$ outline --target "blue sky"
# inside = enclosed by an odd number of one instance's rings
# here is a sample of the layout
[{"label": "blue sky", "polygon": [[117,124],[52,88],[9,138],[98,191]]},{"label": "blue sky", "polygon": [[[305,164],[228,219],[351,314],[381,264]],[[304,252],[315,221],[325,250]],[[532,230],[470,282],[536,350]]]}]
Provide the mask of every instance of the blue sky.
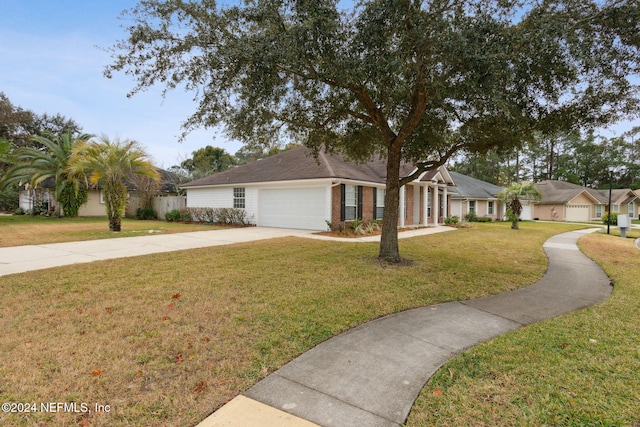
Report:
[{"label": "blue sky", "polygon": [[163,100],[160,86],[127,99],[126,95],[136,82],[123,74],[117,74],[111,79],[103,78],[103,70],[111,61],[108,53],[99,48],[107,48],[127,35],[121,26],[126,23],[118,18],[122,10],[133,7],[137,0],[0,0],[0,88],[14,105],[42,114],[61,114],[77,121],[89,133],[137,140],[144,145],[157,165],[167,168],[189,157],[192,151],[207,145],[219,146],[234,154],[242,145],[237,142],[228,141],[219,130],[197,130],[188,135],[185,142],[178,142],[182,122],[194,112],[196,105],[191,96],[181,91],[170,92]]},{"label": "blue sky", "polygon": [[[108,53],[99,48],[109,47],[127,35],[122,27],[127,22],[117,19],[123,10],[135,6],[137,0],[0,0],[0,92],[4,92],[13,104],[37,113],[60,114],[75,120],[89,133],[137,140],[144,145],[158,166],[167,168],[189,157],[194,150],[209,145],[219,146],[233,154],[241,147],[240,143],[227,140],[219,130],[200,130],[190,133],[184,142],[178,143],[182,122],[194,112],[196,105],[191,95],[178,90],[171,92],[163,99],[158,86],[128,99],[126,95],[136,82],[123,74],[117,74],[111,79],[103,78],[103,70],[111,61]],[[613,132],[600,132],[604,136],[618,135],[634,126],[640,126],[640,121],[612,126]]]}]

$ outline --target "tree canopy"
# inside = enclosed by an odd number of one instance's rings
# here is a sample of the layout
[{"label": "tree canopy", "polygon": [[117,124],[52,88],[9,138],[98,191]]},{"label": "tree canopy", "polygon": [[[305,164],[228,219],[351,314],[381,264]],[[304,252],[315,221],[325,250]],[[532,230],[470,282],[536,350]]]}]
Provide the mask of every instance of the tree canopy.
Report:
[{"label": "tree canopy", "polygon": [[87,141],[74,147],[73,154],[67,169],[69,174],[75,176],[80,175],[85,177],[87,183],[95,187],[101,186],[104,193],[104,199],[109,225],[109,231],[121,232],[121,220],[124,215],[127,203],[127,193],[126,180],[133,175],[139,175],[148,177],[154,181],[159,181],[160,177],[158,171],[148,159],[148,155],[138,142],[130,140],[112,140],[105,136],[102,136],[96,140]]},{"label": "tree canopy", "polygon": [[[537,134],[532,143],[503,152],[492,150],[485,153],[475,153],[458,156],[450,167],[451,170],[502,186],[506,186],[523,180],[537,182],[544,180],[560,180],[592,188],[607,188],[612,178],[614,188],[640,189],[640,127],[636,127],[618,136],[606,138],[591,131],[581,133],[575,132],[567,134],[563,132],[552,135]],[[614,171],[612,175],[608,174],[611,167]]]},{"label": "tree canopy", "polygon": [[232,155],[226,152],[223,148],[208,146],[193,151],[191,157],[181,162],[180,166],[191,173],[194,178],[206,176],[210,174],[223,171],[235,165],[236,161]]},{"label": "tree canopy", "polygon": [[47,180],[53,180],[55,198],[61,206],[65,216],[77,216],[80,206],[87,201],[87,188],[81,176],[68,172],[74,150],[78,145],[86,143],[93,135],[83,134],[73,137],[72,131],[60,135],[35,136],[31,137],[42,148],[26,147],[19,147],[13,154],[14,164],[0,179],[0,190],[12,185],[29,184],[30,188],[35,188]]},{"label": "tree canopy", "polygon": [[[251,144],[265,144],[279,140],[300,142],[316,150],[339,151],[358,161],[379,153],[387,158],[387,184],[380,257],[393,262],[399,261],[397,226],[400,187],[416,178],[425,171],[440,166],[461,149],[479,153],[495,147],[514,147],[532,139],[534,132],[549,133],[605,124],[639,112],[638,88],[629,77],[638,76],[640,8],[636,0],[530,0],[361,0],[348,9],[336,0],[255,0],[236,5],[219,5],[215,1],[145,0],[127,12],[134,22],[128,27],[128,38],[112,46],[113,63],[104,70],[107,76],[122,70],[138,80],[131,94],[160,83],[168,91],[180,86],[195,93],[198,103],[195,113],[184,122],[185,129],[223,124],[229,136]],[[401,161],[412,162],[417,168],[410,176],[399,176]]]}]

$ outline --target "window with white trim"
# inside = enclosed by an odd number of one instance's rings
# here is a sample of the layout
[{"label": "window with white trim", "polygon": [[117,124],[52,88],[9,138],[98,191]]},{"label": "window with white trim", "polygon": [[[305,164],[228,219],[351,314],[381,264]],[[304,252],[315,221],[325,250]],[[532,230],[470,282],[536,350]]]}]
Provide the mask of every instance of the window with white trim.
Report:
[{"label": "window with white trim", "polygon": [[596,205],[595,208],[595,214],[596,218],[601,218],[602,216],[602,209],[603,209],[602,205]]},{"label": "window with white trim", "polygon": [[614,204],[613,207],[613,211],[614,213],[618,213],[620,209],[620,206],[618,204]]},{"label": "window with white trim", "polygon": [[630,202],[628,206],[628,213],[630,218],[632,219],[635,215],[635,207],[633,202]]},{"label": "window with white trim", "polygon": [[384,188],[377,188],[375,189],[376,193],[376,207],[375,205],[376,213],[375,218],[378,219],[382,219],[383,217],[385,202],[386,189]]},{"label": "window with white trim", "polygon": [[488,201],[488,215],[493,215],[494,213],[494,201]]},{"label": "window with white trim", "polygon": [[344,189],[345,193],[344,212],[344,220],[348,221],[356,219],[357,215],[357,186],[353,185],[345,185]]},{"label": "window with white trim", "polygon": [[233,188],[233,207],[237,209],[244,209],[246,204],[245,201],[245,188],[243,187],[236,187],[238,188]]},{"label": "window with white trim", "polygon": [[475,213],[476,211],[476,201],[474,200],[470,200],[469,203],[469,213]]}]

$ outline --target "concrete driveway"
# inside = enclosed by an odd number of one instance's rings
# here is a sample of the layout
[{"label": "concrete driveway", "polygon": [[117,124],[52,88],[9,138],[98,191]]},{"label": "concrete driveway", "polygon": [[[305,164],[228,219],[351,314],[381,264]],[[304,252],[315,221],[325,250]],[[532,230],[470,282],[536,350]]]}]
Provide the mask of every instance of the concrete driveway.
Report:
[{"label": "concrete driveway", "polygon": [[0,248],[0,276],[16,273],[86,262],[174,251],[215,246],[290,236],[309,236],[313,231],[255,227],[216,230],[169,234],[163,234],[95,240],[23,246]]},{"label": "concrete driveway", "polygon": [[[182,250],[201,248],[291,236],[336,241],[367,242],[379,241],[380,236],[372,236],[355,239],[339,239],[315,234],[317,231],[261,227],[248,227],[170,234],[163,234],[84,241],[10,247],[0,248],[0,276],[72,264]],[[398,238],[405,238],[453,230],[449,227],[429,227],[400,233]]]}]

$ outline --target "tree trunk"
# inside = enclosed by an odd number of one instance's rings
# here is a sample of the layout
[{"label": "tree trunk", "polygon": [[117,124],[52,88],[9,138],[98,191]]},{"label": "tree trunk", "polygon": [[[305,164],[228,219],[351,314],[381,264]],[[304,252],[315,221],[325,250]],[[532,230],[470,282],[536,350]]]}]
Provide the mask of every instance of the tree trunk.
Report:
[{"label": "tree trunk", "polygon": [[383,215],[382,230],[380,244],[379,257],[388,262],[395,263],[399,263],[401,260],[399,252],[398,239],[399,198],[400,188],[400,177],[401,151],[391,148],[387,150],[387,176],[384,213]]},{"label": "tree trunk", "polygon": [[109,219],[109,225],[110,231],[119,232],[121,231],[121,217],[118,215],[112,215]]},{"label": "tree trunk", "polygon": [[512,200],[510,204],[511,209],[513,213],[512,223],[511,228],[515,230],[519,230],[519,220],[522,210],[522,205],[519,199],[517,198],[513,200]]},{"label": "tree trunk", "polygon": [[119,193],[122,193],[122,189],[110,187],[107,189],[105,185],[104,194],[109,224],[109,230],[115,232],[121,232],[121,224],[122,214],[124,210],[122,207],[123,200],[126,204],[126,187],[124,190],[124,197]]}]

